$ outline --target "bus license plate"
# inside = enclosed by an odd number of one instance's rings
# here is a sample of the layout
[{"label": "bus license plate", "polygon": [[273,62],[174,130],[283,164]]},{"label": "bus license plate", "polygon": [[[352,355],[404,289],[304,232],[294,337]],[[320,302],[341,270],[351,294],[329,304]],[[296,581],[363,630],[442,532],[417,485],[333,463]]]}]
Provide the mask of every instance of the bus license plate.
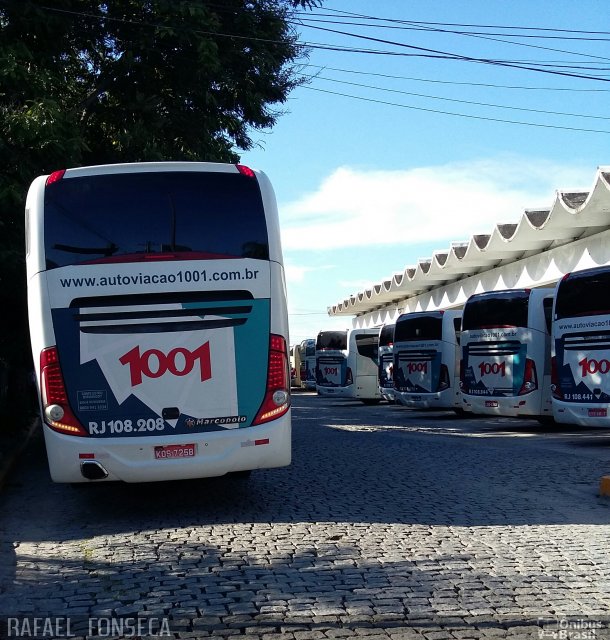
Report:
[{"label": "bus license plate", "polygon": [[591,417],[607,417],[607,409],[603,408],[594,408],[588,410],[588,416]]},{"label": "bus license plate", "polygon": [[155,459],[175,459],[195,456],[196,448],[196,444],[173,444],[175,445],[156,446],[154,448]]},{"label": "bus license plate", "polygon": [[485,407],[492,408],[497,408],[498,406],[498,401],[485,401]]}]

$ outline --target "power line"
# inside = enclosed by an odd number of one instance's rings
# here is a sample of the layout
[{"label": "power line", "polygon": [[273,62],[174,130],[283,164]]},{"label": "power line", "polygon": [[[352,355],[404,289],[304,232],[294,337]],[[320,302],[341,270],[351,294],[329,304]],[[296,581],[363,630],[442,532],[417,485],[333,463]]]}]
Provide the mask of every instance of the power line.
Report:
[{"label": "power line", "polygon": [[406,20],[373,16],[343,10],[328,8],[323,10],[331,12],[330,14],[311,12],[306,13],[302,11],[296,12],[301,15],[317,15],[327,17],[333,17],[338,14],[343,17],[352,17],[369,20],[403,24],[418,24],[438,26],[453,27],[480,28],[507,29],[514,29],[526,31],[535,31],[565,33],[582,33],[600,35],[610,35],[610,31],[596,31],[573,29],[566,29],[546,27],[536,27],[513,25],[494,25],[463,23],[448,23],[424,21]]},{"label": "power line", "polygon": [[520,111],[543,114],[604,120],[610,120],[610,116],[601,116],[563,112],[495,104],[489,103],[437,96],[369,85],[330,78],[326,78],[318,75],[309,75],[301,74],[310,79],[327,81],[347,85],[410,96],[470,105]]},{"label": "power line", "polygon": [[394,75],[332,67],[324,65],[317,65],[309,63],[302,66],[307,69],[309,67],[351,74],[379,77],[389,79],[404,80],[427,83],[452,85],[481,87],[505,89],[516,90],[539,91],[580,92],[610,92],[610,89],[599,88],[585,89],[587,88],[555,87],[535,87],[519,85],[505,85],[490,83],[462,82],[458,81],[439,80],[433,79]]},{"label": "power line", "polygon": [[412,110],[471,119],[526,126],[582,132],[604,134],[610,134],[609,130],[600,130],[557,125],[543,124],[481,116],[453,112],[396,103],[376,99],[357,96],[329,90],[312,87],[305,85],[301,88],[305,89],[338,96],[345,97],[357,100],[397,107]]},{"label": "power line", "polygon": [[[414,51],[421,52],[422,55],[429,56],[435,56],[458,61],[478,63],[517,69],[527,70],[541,73],[585,79],[610,82],[610,79],[598,76],[583,74],[578,74],[545,67],[552,66],[545,63],[529,63],[518,61],[475,57],[422,47],[374,37],[321,27],[310,26],[309,28],[326,32],[353,37],[358,39],[405,48]],[[588,69],[585,67],[577,67],[575,68]],[[601,69],[605,71],[609,69]]]},{"label": "power line", "polygon": [[[411,26],[399,25],[384,25],[335,20],[319,20],[301,16],[298,21],[304,26],[313,28],[312,23],[318,23],[360,27],[369,27],[377,29],[388,29],[418,31],[423,31],[431,33],[447,34],[470,37],[493,41],[511,45],[567,54],[587,58],[609,61],[607,57],[532,44],[512,41],[505,38],[526,38],[567,39],[560,36],[542,36],[532,35],[468,32],[415,25]],[[590,42],[609,42],[610,38],[574,38],[569,39]]]},{"label": "power line", "polygon": [[[574,41],[599,42],[610,42],[610,37],[592,37],[557,35],[531,34],[473,31],[466,31],[454,29],[438,28],[442,26],[452,26],[441,23],[431,23],[415,21],[408,21],[368,18],[364,19],[377,20],[387,20],[398,24],[377,24],[366,22],[356,22],[349,20],[326,20],[324,14],[303,13],[298,16],[299,21],[316,22],[352,26],[372,27],[378,29],[387,29],[411,31],[426,31],[444,33],[450,33],[458,35],[474,35],[539,39],[552,39]],[[486,28],[480,25],[462,25],[477,28]],[[602,34],[610,36],[610,32],[591,32],[591,33]],[[576,33],[589,33],[585,31],[572,31]],[[312,17],[316,15],[323,16],[319,19]],[[511,27],[515,29],[520,29],[523,27]],[[426,25],[439,25],[434,27]]]}]

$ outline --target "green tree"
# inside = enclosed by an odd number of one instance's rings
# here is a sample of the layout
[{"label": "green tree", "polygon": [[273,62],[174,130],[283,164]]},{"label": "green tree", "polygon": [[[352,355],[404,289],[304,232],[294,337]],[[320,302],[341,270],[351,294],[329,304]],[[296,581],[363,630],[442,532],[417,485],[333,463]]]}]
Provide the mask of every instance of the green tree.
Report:
[{"label": "green tree", "polygon": [[[300,83],[294,66],[305,54],[290,20],[295,9],[319,6],[319,0],[49,0],[43,3],[26,0],[0,0],[0,255],[0,300],[4,314],[4,330],[0,336],[0,359],[12,366],[10,379],[23,385],[24,376],[15,372],[29,369],[23,226],[25,193],[32,178],[59,168],[104,163],[163,160],[238,161],[238,151],[252,147],[251,131],[272,128],[291,90]],[[10,400],[21,401],[22,392],[9,393]],[[24,414],[19,401],[10,412]]]}]

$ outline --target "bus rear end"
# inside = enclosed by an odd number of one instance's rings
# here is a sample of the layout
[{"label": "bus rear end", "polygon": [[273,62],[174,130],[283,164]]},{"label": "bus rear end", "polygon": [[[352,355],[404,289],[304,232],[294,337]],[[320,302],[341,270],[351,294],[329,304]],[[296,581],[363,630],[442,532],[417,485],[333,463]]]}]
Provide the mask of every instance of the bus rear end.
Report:
[{"label": "bus rear end", "polygon": [[344,397],[350,397],[353,379],[348,378],[347,359],[347,330],[339,331],[321,331],[318,335],[316,341],[316,389],[319,395],[323,396]]},{"label": "bus rear end", "polygon": [[303,380],[305,388],[309,390],[316,390],[316,339],[307,339],[302,343],[303,347],[305,370],[305,376]]},{"label": "bus rear end", "polygon": [[553,333],[553,350],[552,401],[554,418],[557,422],[592,427],[610,427],[610,267],[600,267],[566,275],[558,284],[554,308]]},{"label": "bus rear end", "polygon": [[348,331],[347,378],[352,381],[351,388],[351,397],[359,400],[366,404],[376,404],[380,402],[382,397],[378,386],[378,354],[379,328],[359,328]]},{"label": "bus rear end", "polygon": [[461,344],[462,351],[461,384],[463,407],[466,411],[480,414],[510,416],[530,416],[538,418],[551,417],[550,392],[550,343],[549,324],[553,293],[553,289],[518,289],[482,293],[471,296],[464,307],[462,323]]},{"label": "bus rear end", "polygon": [[395,323],[382,325],[379,336],[378,359],[378,379],[379,391],[383,399],[391,403],[394,403],[394,385],[393,370],[394,366],[393,349]]},{"label": "bus rear end", "polygon": [[272,188],[264,174],[233,165],[197,163],[145,163],[72,169],[35,179],[27,195],[27,259],[30,329],[51,477],[60,483],[96,480],[153,481],[212,476],[290,464],[291,453],[287,314],[277,212]]},{"label": "bus rear end", "polygon": [[394,376],[395,398],[398,403],[411,408],[424,409],[458,409],[458,368],[456,326],[459,326],[460,311],[440,311],[414,312],[401,315],[396,322],[394,333]]}]

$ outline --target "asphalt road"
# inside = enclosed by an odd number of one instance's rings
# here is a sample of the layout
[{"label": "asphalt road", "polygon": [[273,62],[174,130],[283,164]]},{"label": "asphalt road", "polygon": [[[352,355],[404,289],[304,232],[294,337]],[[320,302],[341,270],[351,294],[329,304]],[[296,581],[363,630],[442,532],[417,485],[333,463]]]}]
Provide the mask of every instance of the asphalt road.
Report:
[{"label": "asphalt road", "polygon": [[[461,419],[450,413],[423,413],[385,404],[373,407],[306,394],[293,395],[293,464],[286,468],[254,472],[250,479],[225,478],[143,485],[105,484],[75,487],[50,483],[41,436],[34,437],[0,493],[0,616],[4,621],[4,637],[32,637],[34,618],[53,617],[57,624],[46,637],[171,637],[175,638],[234,637],[262,640],[360,637],[401,639],[490,638],[610,638],[610,499],[598,497],[600,476],[610,473],[610,430],[584,431],[543,427],[534,422],[509,419]],[[124,626],[110,626],[118,615]]]}]

